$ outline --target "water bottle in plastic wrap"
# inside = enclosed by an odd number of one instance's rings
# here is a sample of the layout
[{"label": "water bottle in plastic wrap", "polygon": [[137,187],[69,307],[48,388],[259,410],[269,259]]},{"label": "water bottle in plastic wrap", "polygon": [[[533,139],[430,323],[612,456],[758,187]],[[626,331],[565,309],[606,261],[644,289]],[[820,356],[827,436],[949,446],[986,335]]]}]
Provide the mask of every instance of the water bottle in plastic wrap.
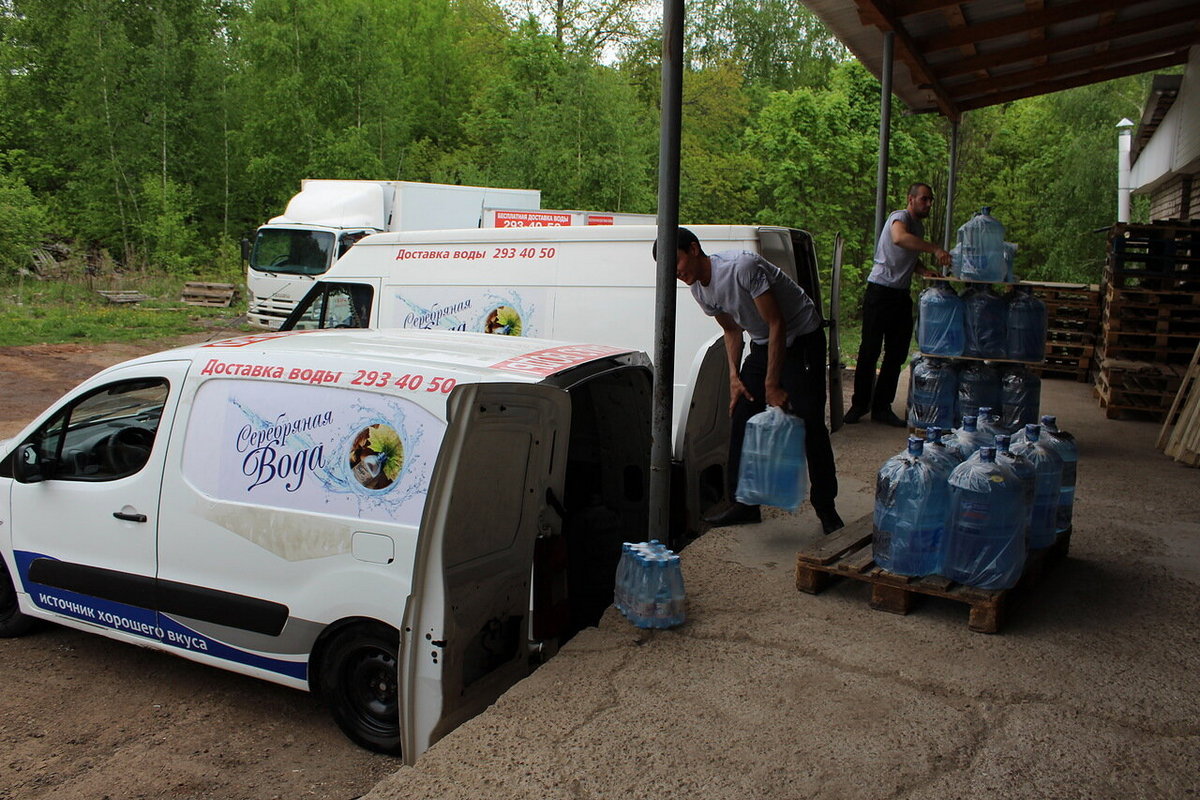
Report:
[{"label": "water bottle in plastic wrap", "polygon": [[965,280],[989,282],[1003,282],[1007,278],[1008,268],[1006,260],[1005,233],[1003,225],[990,214],[990,207],[985,207],[958,229],[956,245],[952,254],[952,265],[957,276]]},{"label": "water bottle in plastic wrap", "polygon": [[949,284],[936,283],[923,291],[919,299],[918,345],[921,352],[932,355],[949,356],[958,356],[963,354],[965,342],[963,301]]},{"label": "water bottle in plastic wrap", "polygon": [[994,437],[978,430],[977,423],[977,417],[973,415],[964,415],[960,426],[943,438],[944,444],[958,454],[960,461],[966,460],[982,447],[989,445],[994,441]]},{"label": "water bottle in plastic wrap", "polygon": [[1006,358],[1008,350],[1007,333],[1007,313],[1008,307],[1004,299],[989,286],[971,286],[962,295],[964,318],[964,355],[977,358]]},{"label": "water bottle in plastic wrap", "polygon": [[944,539],[942,575],[965,585],[989,589],[1006,589],[1016,585],[1023,571],[1026,551],[1023,528],[1026,515],[1020,479],[1006,466],[995,462],[995,447],[982,447],[977,458],[969,459],[954,469],[949,478],[950,508]]},{"label": "water bottle in plastic wrap", "polygon": [[793,511],[804,501],[807,481],[805,449],[805,429],[803,420],[773,406],[747,420],[739,470],[739,476],[735,500],[748,505],[769,505]]},{"label": "water bottle in plastic wrap", "polygon": [[[956,414],[958,418],[969,415],[978,417],[981,408],[994,409],[1002,406],[1002,398],[999,371],[990,365],[979,362],[970,362],[959,370]],[[980,427],[987,430],[988,421],[980,420]]]},{"label": "water bottle in plastic wrap", "polygon": [[911,426],[919,429],[934,425],[949,429],[955,420],[958,386],[958,372],[953,362],[939,358],[927,358],[916,356],[910,362],[908,421]]},{"label": "water bottle in plastic wrap", "polygon": [[914,436],[909,438],[906,451],[891,458],[882,466],[877,476],[873,530],[873,558],[880,567],[902,575],[921,576],[938,572],[940,565],[941,543],[945,524],[948,495],[946,480],[948,473],[936,462],[922,459],[924,440]]},{"label": "water bottle in plastic wrap", "polygon": [[1032,288],[1025,286],[1015,286],[1007,297],[1006,334],[1008,359],[1040,363],[1044,359],[1047,334],[1047,312],[1044,302],[1032,294]]},{"label": "water bottle in plastic wrap", "polygon": [[1034,549],[1051,546],[1056,540],[1057,508],[1060,496],[1063,468],[1063,460],[1053,448],[1040,440],[1041,426],[1034,424],[1026,425],[1024,441],[1014,446],[1013,451],[1029,460],[1034,466],[1036,473],[1036,487],[1029,533],[1029,546]]},{"label": "water bottle in plastic wrap", "polygon": [[999,425],[1007,434],[1023,430],[1025,425],[1037,422],[1040,407],[1041,379],[1024,365],[1011,365],[1004,370],[1001,380],[1001,395],[1002,401]]}]

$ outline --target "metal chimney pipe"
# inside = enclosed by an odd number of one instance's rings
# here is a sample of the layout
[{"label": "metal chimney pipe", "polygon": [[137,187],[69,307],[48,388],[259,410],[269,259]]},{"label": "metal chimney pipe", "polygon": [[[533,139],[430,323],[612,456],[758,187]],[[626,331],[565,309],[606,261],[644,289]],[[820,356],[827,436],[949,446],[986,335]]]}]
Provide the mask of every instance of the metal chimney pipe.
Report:
[{"label": "metal chimney pipe", "polygon": [[1118,131],[1118,176],[1117,199],[1117,223],[1130,223],[1130,211],[1132,190],[1131,181],[1131,142],[1134,123],[1127,118],[1123,118],[1117,125]]}]

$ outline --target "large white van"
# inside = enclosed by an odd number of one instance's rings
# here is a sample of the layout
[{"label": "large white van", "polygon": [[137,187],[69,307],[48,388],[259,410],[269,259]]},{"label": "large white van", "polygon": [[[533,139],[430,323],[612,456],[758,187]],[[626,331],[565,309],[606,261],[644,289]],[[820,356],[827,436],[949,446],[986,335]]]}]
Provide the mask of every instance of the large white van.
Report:
[{"label": "large white van", "polygon": [[595,624],[612,599],[612,581],[623,540],[643,538],[647,528],[651,374],[646,356],[623,348],[428,331],[342,331],[254,335],[146,356],[105,370],[76,388],[0,449],[0,636],[16,636],[41,618],[304,690],[320,691],[344,733],[364,747],[404,755],[409,762],[456,725],[481,710],[576,631]]},{"label": "large white van", "polygon": [[[283,329],[355,327],[434,328],[605,343],[653,353],[654,343],[656,267],[650,252],[658,230],[649,224],[620,226],[481,229],[386,233],[364,238],[320,278],[283,325]],[[678,284],[674,375],[673,500],[673,538],[701,530],[701,516],[723,497],[728,435],[728,369],[719,327],[699,309],[684,285]],[[707,253],[734,249],[758,252],[793,277],[822,309],[817,262],[811,235],[796,229],[759,226],[691,225]]]}]

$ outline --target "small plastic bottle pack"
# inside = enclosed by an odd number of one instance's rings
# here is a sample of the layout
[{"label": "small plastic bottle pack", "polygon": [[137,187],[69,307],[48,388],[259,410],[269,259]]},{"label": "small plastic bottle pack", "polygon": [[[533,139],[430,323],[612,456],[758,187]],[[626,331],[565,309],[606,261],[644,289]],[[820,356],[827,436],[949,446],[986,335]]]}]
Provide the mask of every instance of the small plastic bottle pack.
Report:
[{"label": "small plastic bottle pack", "polygon": [[685,620],[686,598],[679,556],[655,539],[648,542],[624,543],[615,578],[614,604],[629,621],[639,628],[669,628],[681,625]]}]

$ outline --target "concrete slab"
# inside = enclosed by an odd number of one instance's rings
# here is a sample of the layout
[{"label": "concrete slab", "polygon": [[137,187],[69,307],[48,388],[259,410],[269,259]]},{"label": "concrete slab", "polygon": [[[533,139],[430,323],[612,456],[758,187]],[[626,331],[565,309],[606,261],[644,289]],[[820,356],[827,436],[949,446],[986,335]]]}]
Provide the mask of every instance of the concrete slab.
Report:
[{"label": "concrete slab", "polygon": [[[794,553],[822,536],[811,509],[769,515],[762,525],[714,530],[683,551],[689,621],[676,631],[639,632],[613,610],[485,712],[435,745],[414,767],[402,768],[366,796],[372,800],[427,798],[839,798],[1179,798],[1200,794],[1200,694],[1196,675],[1200,644],[1195,622],[1200,573],[1200,471],[1183,467],[1153,449],[1158,425],[1106,420],[1086,384],[1045,380],[1042,406],[1080,439],[1081,458],[1072,553],[1009,617],[998,636],[969,632],[965,605],[929,598],[905,617],[872,611],[865,585],[846,580],[813,597],[794,590]],[[864,422],[833,435],[841,488],[839,507],[846,520],[871,513],[876,469],[903,445],[904,431]]]}]

